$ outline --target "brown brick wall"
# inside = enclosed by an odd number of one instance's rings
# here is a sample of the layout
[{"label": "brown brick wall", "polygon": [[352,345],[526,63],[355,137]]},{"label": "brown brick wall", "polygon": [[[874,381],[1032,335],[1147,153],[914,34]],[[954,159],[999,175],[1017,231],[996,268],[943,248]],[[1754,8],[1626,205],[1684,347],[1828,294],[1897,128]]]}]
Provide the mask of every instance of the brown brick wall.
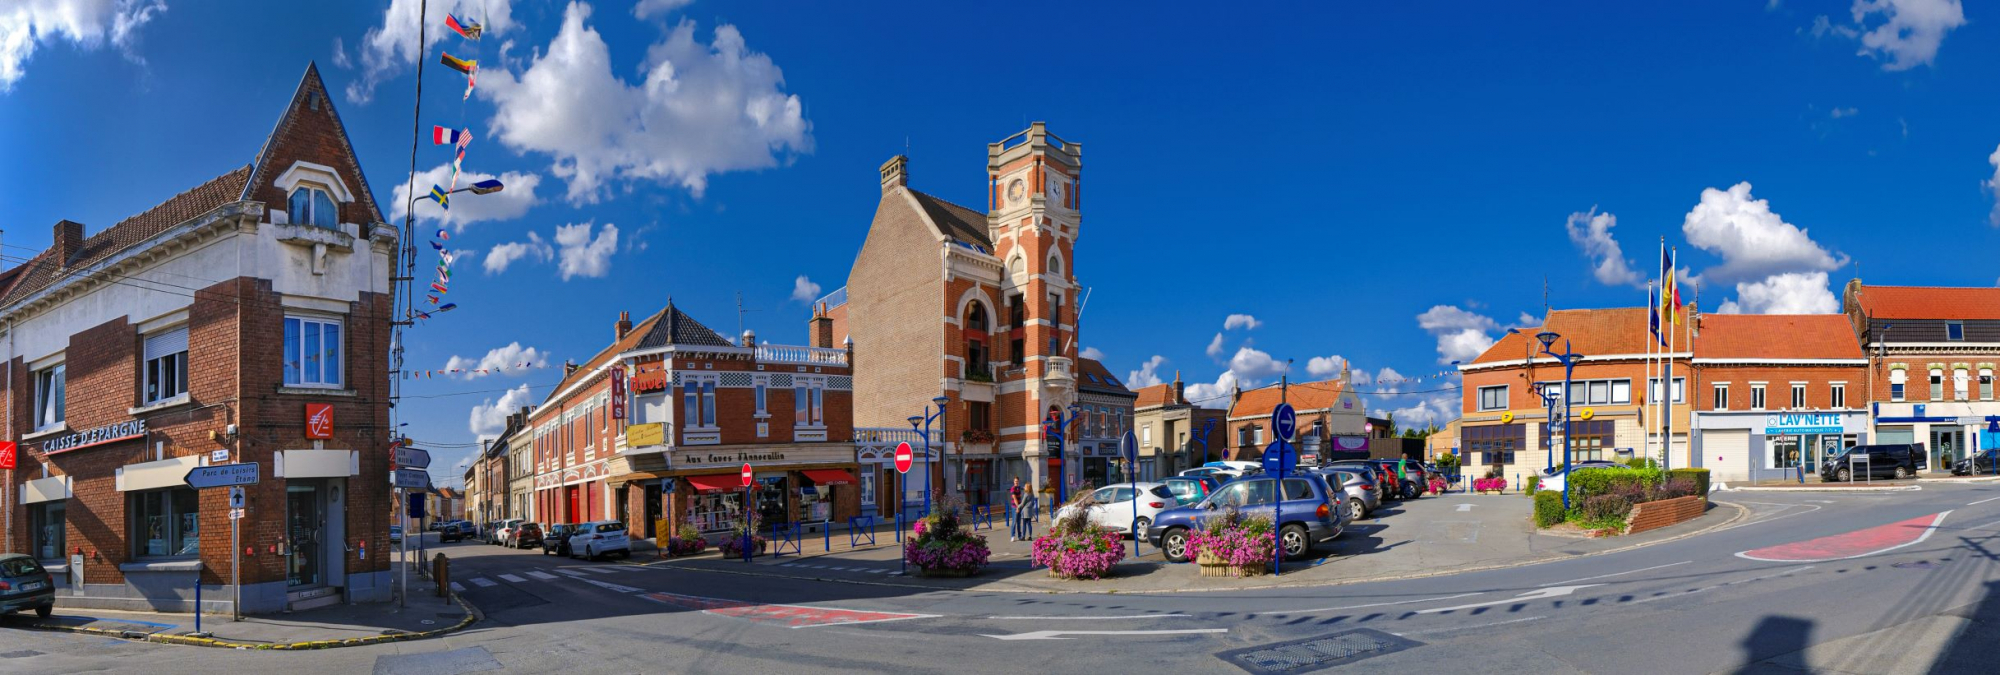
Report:
[{"label": "brown brick wall", "polygon": [[870,231],[849,275],[848,332],[854,342],[856,374],[853,424],[864,427],[906,426],[906,418],[940,391],[939,360],[946,351],[943,319],[951,312],[938,256],[939,243],[901,190],[885,193]]},{"label": "brown brick wall", "polygon": [[1706,497],[1697,495],[1644,503],[1635,505],[1629,519],[1626,534],[1633,534],[1661,528],[1695,519],[1705,512],[1707,505]]}]

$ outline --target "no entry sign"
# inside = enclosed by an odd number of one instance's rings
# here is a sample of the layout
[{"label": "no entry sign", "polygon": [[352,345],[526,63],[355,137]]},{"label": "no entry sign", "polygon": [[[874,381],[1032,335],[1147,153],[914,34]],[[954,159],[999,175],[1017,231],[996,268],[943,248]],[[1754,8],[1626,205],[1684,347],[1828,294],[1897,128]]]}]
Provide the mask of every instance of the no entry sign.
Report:
[{"label": "no entry sign", "polygon": [[905,475],[910,469],[913,463],[913,452],[909,442],[900,442],[896,449],[894,457],[895,467],[898,472]]},{"label": "no entry sign", "polygon": [[753,473],[751,465],[746,462],[741,469],[740,475],[742,485],[747,488],[753,483]]}]

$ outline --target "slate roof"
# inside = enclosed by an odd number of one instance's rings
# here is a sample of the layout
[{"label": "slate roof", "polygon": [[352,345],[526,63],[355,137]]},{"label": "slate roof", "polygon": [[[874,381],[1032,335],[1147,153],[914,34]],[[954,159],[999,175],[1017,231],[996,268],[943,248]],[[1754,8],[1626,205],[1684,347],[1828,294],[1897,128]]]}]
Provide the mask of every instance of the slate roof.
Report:
[{"label": "slate roof", "polygon": [[992,254],[993,244],[988,236],[985,216],[973,210],[913,189],[908,189],[911,195],[924,210],[929,219],[948,237],[958,241],[982,247],[987,254]]},{"label": "slate roof", "polygon": [[1130,397],[1137,395],[1122,384],[1098,361],[1086,358],[1079,358],[1077,372],[1079,388],[1083,390],[1112,395]]},{"label": "slate roof", "polygon": [[1858,297],[1863,315],[1873,319],[1942,320],[2000,320],[2000,287],[1926,287],[1904,286],[1861,286]]},{"label": "slate roof", "polygon": [[1695,342],[1695,358],[1762,359],[1864,359],[1865,355],[1845,314],[1780,315],[1712,314],[1703,316],[1700,335]]},{"label": "slate roof", "polygon": [[[556,396],[572,385],[588,377],[593,371],[606,363],[617,354],[636,349],[641,340],[649,334],[666,311],[666,309],[638,323],[622,338],[601,350],[573,371],[564,374],[563,378],[550,392],[544,403],[554,402]],[[542,416],[544,406],[539,406],[531,415],[531,419]],[[552,415],[556,408],[548,408]]]},{"label": "slate roof", "polygon": [[656,322],[637,345],[636,349],[648,349],[675,345],[728,347],[735,346],[732,342],[679,310],[670,301]]},{"label": "slate roof", "polygon": [[86,268],[205,213],[235,201],[245,185],[251,170],[249,164],[215,178],[86,238],[67,266],[59,261],[53,245],[8,274],[4,294],[0,294],[0,306],[8,305],[55,284],[78,270]]}]

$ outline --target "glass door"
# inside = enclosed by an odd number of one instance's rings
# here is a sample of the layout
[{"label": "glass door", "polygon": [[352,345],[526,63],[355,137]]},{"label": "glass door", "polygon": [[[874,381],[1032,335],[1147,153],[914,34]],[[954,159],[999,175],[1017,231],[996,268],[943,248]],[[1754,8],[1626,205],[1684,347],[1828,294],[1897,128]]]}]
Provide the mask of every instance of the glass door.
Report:
[{"label": "glass door", "polygon": [[286,563],[288,587],[316,586],[321,584],[320,545],[320,532],[323,526],[323,516],[318,485],[310,484],[288,484],[286,488],[288,554]]},{"label": "glass door", "polygon": [[1955,426],[1933,426],[1930,431],[1929,456],[1929,471],[1949,471],[1954,461],[1964,455],[1963,450],[1965,448],[1963,427]]}]

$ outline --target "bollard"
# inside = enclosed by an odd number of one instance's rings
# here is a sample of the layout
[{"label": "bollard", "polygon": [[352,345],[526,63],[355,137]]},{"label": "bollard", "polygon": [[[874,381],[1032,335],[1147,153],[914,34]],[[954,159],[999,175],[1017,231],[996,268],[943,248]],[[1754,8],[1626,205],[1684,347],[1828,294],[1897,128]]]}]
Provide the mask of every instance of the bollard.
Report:
[{"label": "bollard", "polygon": [[445,599],[446,604],[450,603],[450,595],[449,560],[442,552],[436,554],[433,560],[432,571],[433,576],[436,580],[437,594]]}]

